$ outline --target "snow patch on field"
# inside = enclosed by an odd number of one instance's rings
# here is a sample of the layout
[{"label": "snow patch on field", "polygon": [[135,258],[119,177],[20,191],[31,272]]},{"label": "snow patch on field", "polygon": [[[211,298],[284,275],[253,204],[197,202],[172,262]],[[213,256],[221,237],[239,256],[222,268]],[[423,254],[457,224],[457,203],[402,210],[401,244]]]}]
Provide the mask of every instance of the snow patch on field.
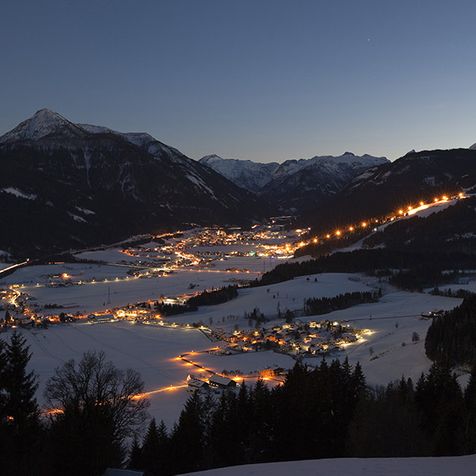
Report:
[{"label": "snow patch on field", "polygon": [[68,211],[68,215],[76,221],[81,223],[85,223],[87,222],[84,218],[77,215],[73,213],[69,212]]},{"label": "snow patch on field", "polygon": [[222,468],[207,471],[193,472],[194,476],[279,476],[319,476],[323,475],[330,476],[451,476],[455,475],[462,476],[473,476],[476,472],[476,455],[452,457],[395,458],[353,458],[313,460],[286,462],[246,465]]},{"label": "snow patch on field", "polygon": [[94,215],[95,213],[94,211],[87,209],[75,206],[77,207],[74,208],[80,212],[86,215]]},{"label": "snow patch on field", "polygon": [[21,198],[29,200],[34,200],[38,197],[37,196],[36,194],[31,194],[24,192],[17,188],[11,187],[1,189],[1,190],[6,193],[16,196],[17,198]]}]

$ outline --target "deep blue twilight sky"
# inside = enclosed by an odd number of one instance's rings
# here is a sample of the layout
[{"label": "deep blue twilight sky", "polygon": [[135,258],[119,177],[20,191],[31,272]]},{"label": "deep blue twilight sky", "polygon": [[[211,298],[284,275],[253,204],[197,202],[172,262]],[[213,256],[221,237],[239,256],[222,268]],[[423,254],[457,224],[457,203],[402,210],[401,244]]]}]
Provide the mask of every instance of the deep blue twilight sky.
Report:
[{"label": "deep blue twilight sky", "polygon": [[94,123],[125,131],[146,131],[195,159],[213,152],[225,157],[268,161],[310,157],[317,154],[340,154],[347,150],[396,158],[412,149],[466,147],[476,141],[476,1],[472,0],[191,0],[40,0],[2,0],[0,8],[0,38],[2,49],[0,60],[0,130],[1,134],[42,107],[54,109],[73,121]]}]

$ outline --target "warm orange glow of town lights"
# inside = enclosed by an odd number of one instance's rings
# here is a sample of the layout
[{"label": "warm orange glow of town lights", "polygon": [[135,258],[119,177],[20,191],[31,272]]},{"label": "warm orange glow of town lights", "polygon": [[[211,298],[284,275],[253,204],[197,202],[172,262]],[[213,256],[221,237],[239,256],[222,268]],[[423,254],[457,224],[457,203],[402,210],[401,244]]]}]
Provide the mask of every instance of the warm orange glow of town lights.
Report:
[{"label": "warm orange glow of town lights", "polygon": [[[414,215],[420,211],[431,206],[432,200],[426,202],[423,200],[419,200],[417,205],[407,205],[403,208],[398,209],[395,215],[391,215],[377,218],[372,218],[362,222],[358,225],[348,225],[343,231],[339,229],[333,232],[322,235],[322,239],[330,239],[333,237],[337,237],[337,238],[345,236],[345,233],[350,233],[355,231],[359,227],[363,229],[367,228],[369,224],[374,223],[377,225],[381,225],[388,222],[392,222],[396,219]],[[467,196],[462,192],[460,192],[456,195],[448,196],[450,195],[445,194],[440,197],[434,197],[433,201],[434,203],[445,202],[451,200],[463,199]],[[295,246],[298,248],[311,244],[318,244],[319,240],[317,236],[309,239],[306,241],[300,242]]]},{"label": "warm orange glow of town lights", "polygon": [[62,414],[64,413],[64,410],[59,408],[53,408],[51,409],[47,409],[42,412],[44,415],[51,416]]},{"label": "warm orange glow of town lights", "polygon": [[164,392],[172,392],[181,389],[186,388],[189,386],[186,384],[181,384],[177,385],[171,385],[154,390],[153,390],[132,396],[132,400],[139,400],[145,398]]}]

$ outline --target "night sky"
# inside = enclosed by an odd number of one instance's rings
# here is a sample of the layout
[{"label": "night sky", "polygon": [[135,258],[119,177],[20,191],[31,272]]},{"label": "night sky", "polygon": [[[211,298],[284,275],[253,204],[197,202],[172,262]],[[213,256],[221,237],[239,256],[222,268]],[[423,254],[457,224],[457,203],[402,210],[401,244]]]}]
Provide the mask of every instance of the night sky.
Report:
[{"label": "night sky", "polygon": [[476,2],[472,0],[389,1],[385,0],[183,0],[3,1],[0,6],[0,37],[2,48],[0,72],[0,133],[7,131],[42,107],[49,107],[74,121],[104,125],[122,131],[145,131],[196,159],[211,152],[229,158],[275,161],[350,151],[397,158],[412,149],[467,147],[476,141]]}]

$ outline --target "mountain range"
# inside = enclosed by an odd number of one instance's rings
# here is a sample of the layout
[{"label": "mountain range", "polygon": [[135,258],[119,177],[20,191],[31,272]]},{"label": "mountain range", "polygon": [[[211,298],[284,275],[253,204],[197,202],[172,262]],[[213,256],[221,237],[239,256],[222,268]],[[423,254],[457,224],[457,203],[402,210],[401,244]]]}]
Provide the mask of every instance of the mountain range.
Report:
[{"label": "mountain range", "polygon": [[9,230],[0,237],[0,249],[11,253],[33,255],[49,254],[55,251],[113,242],[135,234],[158,231],[192,222],[200,224],[245,224],[264,215],[265,210],[255,195],[237,186],[218,173],[144,133],[121,133],[103,127],[73,123],[57,113],[43,108],[0,138],[0,202],[2,230]]},{"label": "mountain range", "polygon": [[358,156],[350,152],[346,152],[340,156],[316,156],[309,159],[287,160],[280,164],[276,162],[266,163],[255,162],[248,160],[224,159],[216,155],[209,155],[200,159],[200,163],[206,165],[241,187],[258,194],[261,198],[271,204],[275,213],[284,213],[299,214],[313,209],[326,199],[335,195],[356,177],[367,170],[389,163],[388,159],[381,157],[375,157],[368,155]]},{"label": "mountain range", "polygon": [[431,200],[435,195],[454,194],[464,191],[472,191],[476,186],[476,149],[449,149],[451,150],[413,151],[394,161],[374,169],[370,169],[354,179],[335,196],[323,202],[321,207],[303,215],[303,222],[316,228],[340,226],[372,217],[394,212],[399,208],[414,205],[421,200]]},{"label": "mountain range", "polygon": [[249,225],[268,216],[280,214],[293,214],[300,224],[319,230],[390,212],[397,207],[427,198],[433,194],[452,193],[476,188],[476,148],[411,152],[391,163],[385,157],[359,156],[347,152],[340,156],[316,156],[310,159],[290,160],[263,164],[251,161],[223,159],[213,154],[196,161],[145,133],[122,133],[102,126],[74,123],[53,111],[42,109],[0,138],[0,223],[4,232],[0,236],[0,251],[10,253],[17,257],[35,257],[50,256],[56,252],[112,243],[138,234],[159,232],[188,226],[192,223],[203,225]]}]

